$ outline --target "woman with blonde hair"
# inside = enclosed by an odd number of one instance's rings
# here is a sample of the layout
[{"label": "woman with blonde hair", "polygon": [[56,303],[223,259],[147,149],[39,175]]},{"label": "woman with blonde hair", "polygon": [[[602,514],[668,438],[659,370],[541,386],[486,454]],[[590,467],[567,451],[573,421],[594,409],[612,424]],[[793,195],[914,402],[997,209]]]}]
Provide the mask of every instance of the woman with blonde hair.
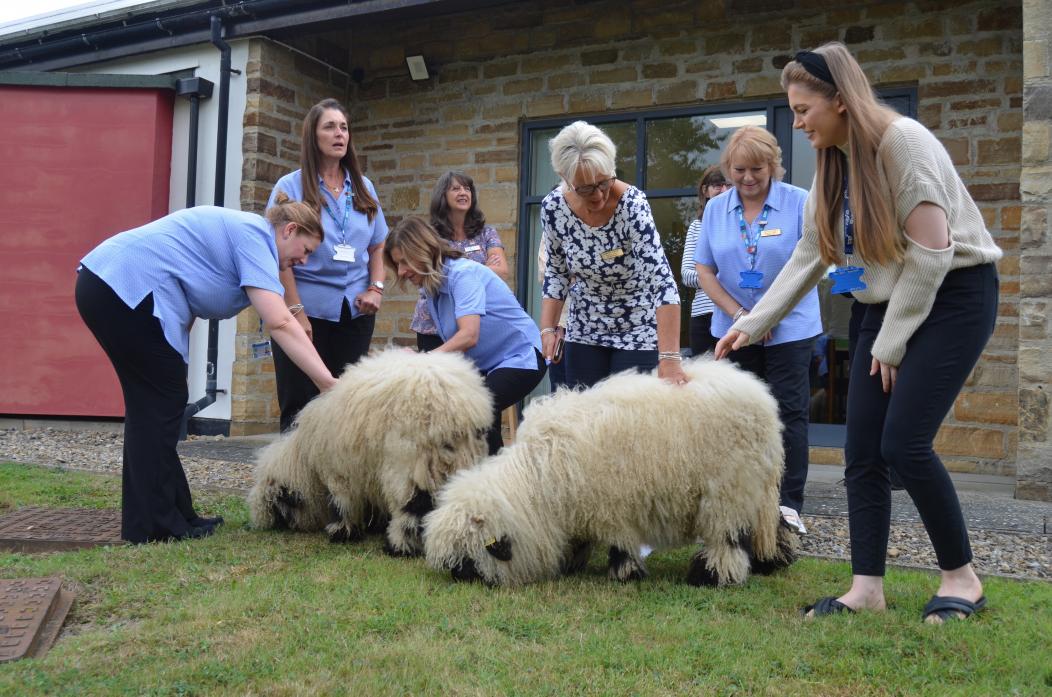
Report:
[{"label": "woman with blonde hair", "polygon": [[933,448],[934,437],[992,333],[997,313],[998,279],[994,263],[1002,256],[943,145],[922,125],[879,104],[860,66],[842,44],[834,42],[812,51],[802,51],[783,68],[782,81],[795,117],[793,127],[804,131],[817,153],[817,173],[804,212],[804,235],[789,263],[761,302],[731,328],[717,346],[717,357],[746,345],[769,329],[835,265],[833,293],[850,291],[865,310],[851,352],[845,455],[853,579],[849,590],[838,597],[825,597],[803,609],[810,616],[886,608],[883,580],[890,522],[890,470],[896,471],[917,508],[934,548],[941,571],[940,587],[922,611],[923,620],[932,624],[970,616],[986,605],[982,584],[974,570],[967,530],[953,484]]},{"label": "woman with blonde hair", "polygon": [[[721,155],[721,167],[735,188],[716,197],[708,205],[693,255],[700,284],[715,306],[711,327],[713,337],[723,337],[734,321],[748,314],[766,294],[792,255],[802,234],[802,217],[807,191],[780,181],[783,174],[780,149],[774,136],[764,128],[749,125],[734,132]],[[732,361],[765,381],[778,402],[786,464],[780,490],[780,507],[784,520],[799,533],[807,532],[801,517],[809,456],[808,434],[810,399],[809,371],[815,337],[822,331],[817,291],[813,288],[796,301],[794,308],[755,345],[740,347],[729,355]]]},{"label": "woman with blonde hair", "polygon": [[315,210],[281,195],[263,216],[208,205],[185,209],[107,239],[82,259],[75,290],[77,309],[113,365],[121,385],[125,406],[122,488],[122,538],[134,543],[203,537],[211,534],[223,519],[200,517],[194,510],[191,494],[176,448],[188,396],[189,331],[195,317],[218,319],[232,317],[251,303],[274,339],[320,391],[329,389],[336,381],[283,301],[279,272],[303,264],[325,236]]},{"label": "woman with blonde hair", "polygon": [[[333,374],[339,375],[346,365],[355,363],[368,352],[384,289],[384,265],[381,251],[388,229],[374,186],[363,174],[354,148],[345,108],[335,99],[326,99],[314,105],[303,119],[300,168],[278,180],[271,195],[271,205],[280,192],[317,210],[326,232],[324,243],[306,265],[284,271],[281,276],[287,304],[297,311],[294,315]],[[306,403],[318,393],[313,383],[278,345],[273,354],[282,432],[287,430]]]},{"label": "woman with blonde hair", "polygon": [[615,171],[616,148],[608,136],[595,126],[579,120],[565,127],[549,142],[552,166],[563,182],[541,202],[541,219],[547,256],[542,292],[541,331],[545,359],[554,359],[561,309],[569,296],[570,306],[565,335],[566,378],[571,385],[590,386],[609,375],[625,370],[653,370],[673,384],[685,384],[688,380],[679,363],[679,293],[644,193],[617,178]]},{"label": "woman with blonde hair", "polygon": [[461,251],[450,247],[426,220],[416,215],[401,221],[385,241],[384,258],[402,284],[407,280],[423,291],[427,300],[429,316],[433,319],[442,342],[434,351],[461,351],[478,367],[494,399],[494,415],[487,439],[490,454],[495,454],[503,444],[501,434],[501,411],[521,400],[533,390],[545,374],[546,366],[540,352],[541,344],[538,329],[506,285],[488,266],[467,259]]}]

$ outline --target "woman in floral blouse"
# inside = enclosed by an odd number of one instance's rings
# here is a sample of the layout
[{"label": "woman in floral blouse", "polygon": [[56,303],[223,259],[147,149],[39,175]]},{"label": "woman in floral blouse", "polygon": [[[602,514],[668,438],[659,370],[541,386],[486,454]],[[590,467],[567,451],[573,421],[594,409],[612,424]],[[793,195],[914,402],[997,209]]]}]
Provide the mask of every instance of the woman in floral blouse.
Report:
[{"label": "woman in floral blouse", "polygon": [[564,128],[550,143],[552,166],[563,182],[542,201],[541,216],[548,259],[543,282],[541,322],[542,347],[545,359],[553,359],[556,325],[566,297],[572,297],[565,338],[566,378],[571,385],[591,386],[606,376],[625,370],[658,370],[659,376],[678,385],[689,380],[681,369],[679,347],[679,293],[644,193],[615,177],[616,148],[608,136],[594,126],[580,120]]}]

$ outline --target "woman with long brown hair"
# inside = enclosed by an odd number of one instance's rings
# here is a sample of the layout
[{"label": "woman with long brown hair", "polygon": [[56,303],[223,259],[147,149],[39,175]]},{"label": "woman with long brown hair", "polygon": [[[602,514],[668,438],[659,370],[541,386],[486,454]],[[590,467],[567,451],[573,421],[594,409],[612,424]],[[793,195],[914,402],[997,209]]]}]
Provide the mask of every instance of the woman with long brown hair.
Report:
[{"label": "woman with long brown hair", "polygon": [[[346,109],[335,99],[326,99],[313,106],[302,121],[301,168],[279,179],[271,195],[271,203],[281,191],[293,199],[307,203],[319,213],[326,234],[324,242],[306,265],[284,271],[281,276],[286,302],[333,374],[338,376],[346,365],[356,362],[368,352],[377,313],[382,303],[384,271],[382,248],[388,230],[373,184],[364,176],[352,142]],[[274,361],[282,432],[288,429],[303,406],[319,392],[278,346],[274,348]]]},{"label": "woman with long brown hair", "polygon": [[865,308],[851,351],[845,455],[853,579],[849,590],[838,597],[825,597],[803,609],[810,616],[886,608],[883,580],[890,523],[890,471],[896,471],[917,508],[935,549],[942,581],[921,615],[930,624],[972,615],[986,605],[982,584],[974,570],[967,530],[953,484],[933,448],[934,437],[994,329],[998,298],[998,280],[994,263],[1002,256],[944,147],[925,127],[879,104],[860,66],[841,43],[832,42],[812,51],[802,51],[783,68],[782,81],[795,116],[794,128],[803,130],[817,153],[817,173],[804,210],[804,234],[789,263],[756,308],[738,320],[716,347],[717,358],[762,336],[835,264],[833,293],[850,292]]}]

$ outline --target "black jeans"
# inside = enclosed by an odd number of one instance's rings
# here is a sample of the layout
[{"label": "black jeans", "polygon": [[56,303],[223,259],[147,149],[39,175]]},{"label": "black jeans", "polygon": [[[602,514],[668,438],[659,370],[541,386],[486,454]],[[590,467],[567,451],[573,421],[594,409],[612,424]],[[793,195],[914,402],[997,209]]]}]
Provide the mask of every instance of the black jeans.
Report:
[{"label": "black jeans", "polygon": [[135,309],[129,308],[106,283],[87,268],[82,268],[76,281],[75,298],[79,313],[112,363],[121,385],[125,406],[122,488],[122,538],[134,543],[157,541],[186,534],[197,515],[193,508],[190,490],[177,451],[181,422],[188,402],[187,367],[181,355],[168,343],[158,319],[153,316],[153,295],[148,295]]},{"label": "black jeans", "polygon": [[[309,317],[313,333],[313,344],[327,368],[337,378],[341,375],[346,365],[355,363],[368,353],[375,323],[375,315],[361,315],[352,319],[348,302],[344,300],[339,321],[335,322]],[[320,393],[309,377],[298,368],[275,341],[272,347],[280,415],[280,429],[283,433],[290,428],[299,412],[312,399]]]},{"label": "black jeans", "polygon": [[494,414],[492,423],[487,435],[488,451],[490,455],[496,454],[503,445],[501,430],[501,415],[504,409],[521,401],[540,383],[546,373],[546,364],[540,352],[535,350],[537,361],[537,369],[497,368],[484,376],[484,383],[494,399]]},{"label": "black jeans", "polygon": [[416,344],[419,351],[424,352],[429,352],[439,347],[444,343],[439,335],[435,334],[425,334],[417,332],[416,335]]},{"label": "black jeans", "polygon": [[564,360],[565,364],[566,382],[571,387],[591,387],[604,378],[619,372],[637,369],[642,372],[649,372],[658,366],[658,350],[633,350],[617,349],[573,342],[564,342]]},{"label": "black jeans", "polygon": [[729,354],[730,360],[766,382],[778,404],[779,416],[784,428],[782,436],[785,456],[785,465],[780,492],[780,504],[798,511],[802,510],[809,458],[808,430],[810,405],[809,369],[812,356],[814,337],[771,346],[751,345]]},{"label": "black jeans", "polygon": [[700,315],[691,317],[689,325],[689,337],[692,356],[699,356],[709,351],[713,351],[718,340],[711,333],[712,312]]},{"label": "black jeans", "polygon": [[891,507],[889,469],[897,473],[921,516],[942,570],[953,570],[971,562],[972,556],[966,527],[953,483],[933,448],[934,437],[994,330],[998,303],[998,277],[992,263],[950,271],[939,288],[929,315],[910,339],[891,394],[883,393],[880,375],[870,376],[871,348],[884,318],[886,304],[867,306],[859,327],[856,345],[851,348],[852,357],[847,406],[846,478],[853,573],[857,575],[884,576]]}]

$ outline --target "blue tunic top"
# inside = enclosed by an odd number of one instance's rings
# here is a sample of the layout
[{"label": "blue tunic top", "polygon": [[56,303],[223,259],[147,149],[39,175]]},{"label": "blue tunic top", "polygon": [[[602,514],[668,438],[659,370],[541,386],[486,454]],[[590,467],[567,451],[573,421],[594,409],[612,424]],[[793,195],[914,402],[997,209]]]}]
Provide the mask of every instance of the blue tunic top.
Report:
[{"label": "blue tunic top", "polygon": [[[382,210],[378,209],[371,223],[366,214],[354,209],[352,200],[353,194],[350,175],[345,171],[344,192],[338,199],[326,187],[319,176],[319,191],[324,202],[320,215],[325,234],[325,240],[303,265],[296,266],[293,271],[299,296],[308,316],[335,322],[339,320],[343,303],[347,299],[352,318],[361,314],[354,302],[357,295],[365,291],[369,285],[368,248],[384,242],[389,231]],[[302,170],[297,170],[279,179],[268,200],[268,207],[274,205],[277,192],[281,191],[294,200],[303,201]],[[354,251],[354,262],[334,260],[335,246],[339,244],[349,245]],[[375,200],[379,200],[371,182],[363,176],[363,181]]]},{"label": "blue tunic top", "polygon": [[447,342],[457,331],[457,318],[472,315],[480,315],[479,342],[465,353],[484,374],[499,368],[514,368],[535,370],[538,366],[535,351],[541,350],[540,334],[536,325],[523,309],[505,283],[490,269],[484,265],[462,258],[447,260],[443,266],[443,282],[434,296],[427,295],[429,313],[435,322],[441,339]]},{"label": "blue tunic top", "polygon": [[[775,278],[788,261],[802,234],[803,207],[808,194],[801,188],[773,180],[765,204],[771,208],[763,236],[756,238],[761,214],[747,227],[750,239],[757,239],[755,269],[763,273],[760,289],[740,288],[740,272],[751,269],[751,257],[741,236],[739,212],[744,207],[735,188],[710,199],[705,209],[694,257],[695,262],[714,268],[720,284],[746,310],[753,308],[770,287]],[[822,332],[822,328],[817,290],[813,288],[774,329],[768,346],[814,337]],[[716,305],[713,312],[711,334],[718,338],[724,336],[732,324],[732,318]]]},{"label": "blue tunic top", "polygon": [[254,287],[285,294],[278,276],[278,255],[272,225],[258,215],[210,205],[181,210],[137,228],[117,234],[103,242],[81,260],[82,265],[97,275],[132,309],[153,292],[153,314],[159,320],[168,343],[189,363],[189,331],[193,318],[222,319],[231,317],[250,304],[245,288]]}]

